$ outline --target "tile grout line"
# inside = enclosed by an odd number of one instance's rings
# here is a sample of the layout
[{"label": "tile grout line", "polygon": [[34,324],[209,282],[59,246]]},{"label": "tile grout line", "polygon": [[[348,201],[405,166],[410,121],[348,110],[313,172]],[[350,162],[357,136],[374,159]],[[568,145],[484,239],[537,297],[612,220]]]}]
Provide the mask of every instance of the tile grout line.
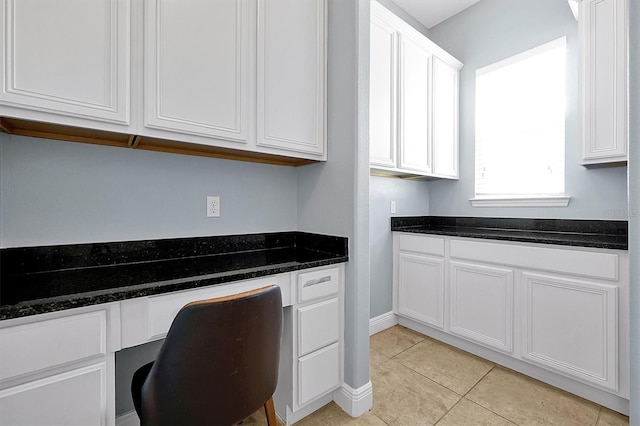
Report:
[{"label": "tile grout line", "polygon": [[499,417],[504,419],[509,422],[513,424],[518,425],[515,421],[508,418],[477,402],[472,400],[465,397],[474,389],[499,365],[494,363],[490,370],[471,387],[463,397],[463,398],[472,403],[490,412]]}]

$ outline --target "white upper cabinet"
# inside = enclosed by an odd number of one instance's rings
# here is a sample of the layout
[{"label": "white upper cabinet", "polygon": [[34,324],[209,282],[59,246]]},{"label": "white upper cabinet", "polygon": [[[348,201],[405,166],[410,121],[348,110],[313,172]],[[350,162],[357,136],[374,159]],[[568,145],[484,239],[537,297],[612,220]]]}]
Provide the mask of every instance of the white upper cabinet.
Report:
[{"label": "white upper cabinet", "polygon": [[274,148],[319,155],[325,154],[325,0],[258,0],[257,89],[257,146]]},{"label": "white upper cabinet", "polygon": [[370,60],[370,119],[369,123],[370,133],[370,162],[372,166],[380,166],[392,168],[396,166],[396,100],[397,46],[397,33],[392,25],[372,13],[370,28],[370,41],[371,45]]},{"label": "white upper cabinet", "polygon": [[425,38],[419,34],[411,35],[407,33],[400,34],[399,65],[399,115],[398,119],[399,133],[399,145],[400,153],[398,167],[404,170],[427,174],[431,172],[430,131],[430,72],[432,56]]},{"label": "white upper cabinet", "polygon": [[433,85],[432,89],[433,105],[432,137],[433,155],[432,173],[436,176],[458,178],[458,129],[459,123],[458,116],[459,112],[458,103],[459,95],[458,91],[459,83],[459,75],[458,68],[452,66],[438,58],[434,56],[433,63]]},{"label": "white upper cabinet", "polygon": [[627,161],[626,105],[627,101],[626,26],[626,0],[583,0],[580,4],[579,23],[582,51],[582,141],[583,147],[582,164],[595,164]]},{"label": "white upper cabinet", "polygon": [[451,178],[458,178],[458,75],[462,64],[411,26],[376,2],[371,3],[370,47],[370,168],[393,174],[404,174]]},{"label": "white upper cabinet", "polygon": [[[64,0],[44,2],[40,0],[1,0],[1,27],[2,87],[0,94],[0,129],[12,133],[132,147],[289,164],[301,164],[326,158],[326,0],[135,0]],[[86,132],[84,128],[109,131],[113,133]]]},{"label": "white upper cabinet", "polygon": [[168,0],[145,1],[144,74],[144,126],[202,136],[218,137],[244,143],[248,140],[250,61],[249,40],[252,35],[248,0],[191,0],[187,2]]},{"label": "white upper cabinet", "polygon": [[63,0],[52,2],[44,2],[40,0],[2,0],[2,19],[0,28],[3,85],[0,94],[0,114],[4,115],[11,110],[9,115],[46,121],[54,121],[61,115],[68,118],[59,119],[69,125],[71,117],[127,125],[130,119],[130,0]]}]

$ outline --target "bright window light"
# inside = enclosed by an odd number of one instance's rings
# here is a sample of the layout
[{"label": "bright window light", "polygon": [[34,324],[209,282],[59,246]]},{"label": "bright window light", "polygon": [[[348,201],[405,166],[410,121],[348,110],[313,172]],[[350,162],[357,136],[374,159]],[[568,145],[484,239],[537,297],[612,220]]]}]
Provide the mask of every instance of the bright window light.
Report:
[{"label": "bright window light", "polygon": [[476,152],[475,189],[476,197],[532,197],[564,194],[565,124],[565,96],[566,40],[564,37],[480,69],[476,70],[476,109],[475,122]]}]

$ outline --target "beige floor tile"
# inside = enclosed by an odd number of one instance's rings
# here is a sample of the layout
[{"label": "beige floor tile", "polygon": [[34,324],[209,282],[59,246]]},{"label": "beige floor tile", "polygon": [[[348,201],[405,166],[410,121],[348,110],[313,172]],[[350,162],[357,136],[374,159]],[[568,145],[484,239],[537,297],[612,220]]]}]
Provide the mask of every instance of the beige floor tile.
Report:
[{"label": "beige floor tile", "polygon": [[597,426],[629,426],[629,417],[619,413],[606,408],[602,407],[600,413],[598,421]]},{"label": "beige floor tile", "polygon": [[400,353],[414,345],[424,340],[425,336],[401,326],[395,326],[370,337],[370,347],[389,357],[392,357]]},{"label": "beige floor tile", "polygon": [[[242,423],[243,426],[267,426],[267,421],[264,409],[265,408],[261,408],[250,416],[249,418],[245,419]],[[285,424],[278,420],[278,425],[283,425]]]},{"label": "beige floor tile", "polygon": [[595,424],[598,416],[599,406],[593,403],[543,383],[512,371],[496,367],[474,388],[467,394],[467,398],[519,425],[557,425],[568,426],[572,425],[581,426]]},{"label": "beige floor tile", "polygon": [[377,366],[372,369],[373,399],[374,404],[372,412],[390,426],[410,426],[433,425],[459,400],[460,396],[391,359]]},{"label": "beige floor tile", "polygon": [[369,361],[370,363],[370,367],[376,366],[390,359],[389,357],[374,349],[370,349],[370,357]]},{"label": "beige floor tile", "polygon": [[515,426],[513,423],[482,407],[464,398],[463,397],[435,426]]},{"label": "beige floor tile", "polygon": [[386,426],[385,423],[371,412],[368,412],[357,418],[352,418],[347,414],[337,405],[333,401],[317,411],[294,424],[297,426],[338,426],[342,425],[357,426]]},{"label": "beige floor tile", "polygon": [[493,368],[494,364],[488,361],[430,338],[426,339],[396,356],[395,360],[463,396]]}]

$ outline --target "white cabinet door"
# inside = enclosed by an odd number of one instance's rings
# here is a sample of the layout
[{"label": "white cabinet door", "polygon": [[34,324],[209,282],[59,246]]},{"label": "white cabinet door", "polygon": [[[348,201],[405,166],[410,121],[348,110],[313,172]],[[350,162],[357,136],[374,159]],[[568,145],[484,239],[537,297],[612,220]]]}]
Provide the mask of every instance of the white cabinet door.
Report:
[{"label": "white cabinet door", "polygon": [[433,119],[432,123],[433,151],[433,174],[438,176],[456,178],[458,177],[458,109],[458,69],[450,66],[435,56],[433,62],[433,85],[432,96]]},{"label": "white cabinet door", "polygon": [[409,253],[399,252],[398,259],[398,293],[397,297],[398,313],[405,316],[441,329],[444,327],[444,259]]},{"label": "white cabinet door", "polygon": [[618,390],[618,290],[616,286],[574,279],[564,278],[553,275],[524,272],[523,276],[525,321],[523,333],[524,339],[523,358],[585,382],[616,391]]},{"label": "white cabinet door", "polygon": [[582,115],[583,163],[588,164],[627,161],[626,112],[627,85],[626,48],[626,0],[585,0],[580,3],[580,32],[582,44],[583,100]]},{"label": "white cabinet door", "polygon": [[325,152],[325,0],[258,0],[257,92],[257,147],[274,148],[323,156]]},{"label": "white cabinet door", "polygon": [[397,34],[393,26],[375,15],[372,10],[370,29],[370,119],[369,127],[370,133],[370,164],[379,166],[392,168],[396,167],[396,99],[397,86],[396,82],[397,66]]},{"label": "white cabinet door", "polygon": [[59,374],[22,385],[0,391],[0,424],[5,425],[106,425],[114,420],[108,415],[107,406],[107,363],[99,363],[94,365]]},{"label": "white cabinet door", "polygon": [[247,142],[250,108],[250,38],[255,36],[255,25],[252,20],[248,0],[192,0],[184,1],[162,0],[145,1],[144,76],[145,83],[144,110],[144,126],[195,135],[214,137],[241,142]]},{"label": "white cabinet door", "polygon": [[[120,124],[128,124],[130,115],[129,87],[130,77],[130,9],[129,0],[64,0],[49,2],[38,0],[3,0],[0,34],[0,45],[2,60],[2,89],[0,93],[0,103],[4,105],[80,118],[86,118]],[[2,114],[25,118],[19,110],[13,109]]]},{"label": "white cabinet door", "polygon": [[514,283],[513,270],[504,268],[452,261],[450,265],[450,332],[459,336],[507,353],[513,353],[513,291]]},{"label": "white cabinet door", "polygon": [[430,129],[430,75],[432,55],[423,39],[400,34],[399,41],[399,108],[398,115],[400,156],[398,168],[427,174],[431,172],[431,153],[429,147],[431,142]]}]

